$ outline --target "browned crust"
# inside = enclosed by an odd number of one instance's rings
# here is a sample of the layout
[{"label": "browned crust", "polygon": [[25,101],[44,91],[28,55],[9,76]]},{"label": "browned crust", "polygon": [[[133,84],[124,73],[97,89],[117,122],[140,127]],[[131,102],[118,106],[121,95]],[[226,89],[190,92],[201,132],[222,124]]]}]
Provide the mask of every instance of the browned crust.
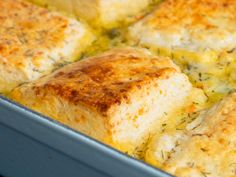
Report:
[{"label": "browned crust", "polygon": [[24,62],[27,58],[31,58],[32,62],[35,66],[39,65],[38,61],[42,58],[45,49],[49,50],[64,41],[65,37],[65,31],[69,25],[69,21],[65,18],[59,15],[53,14],[47,10],[33,5],[27,2],[20,0],[0,0],[0,22],[1,26],[0,35],[0,52],[1,56],[6,60],[4,61],[0,61],[4,64],[10,64],[14,66],[19,68],[24,67]]},{"label": "browned crust", "polygon": [[[154,16],[146,23],[150,23],[156,25],[160,29],[164,29],[172,27],[173,30],[179,30],[175,26],[180,24],[184,25],[186,29],[193,28],[197,26],[202,25],[206,29],[216,29],[220,27],[216,25],[212,25],[207,18],[214,16],[213,15],[217,14],[222,16],[221,18],[229,18],[229,20],[235,20],[236,2],[233,0],[187,0],[189,1],[183,0],[166,0],[159,6],[152,16]],[[223,14],[226,13],[227,15]]]},{"label": "browned crust", "polygon": [[[36,95],[43,95],[47,93],[58,95],[67,101],[74,104],[82,104],[88,106],[86,107],[94,108],[101,113],[105,115],[109,109],[114,105],[118,105],[122,102],[129,102],[131,98],[130,99],[131,92],[142,89],[142,87],[149,84],[158,79],[166,79],[178,70],[169,59],[160,59],[148,56],[142,53],[133,51],[131,50],[113,50],[112,52],[99,56],[90,58],[70,65],[62,69],[50,76],[46,78],[41,82],[34,84],[33,89]],[[136,56],[141,53],[140,57]]]}]

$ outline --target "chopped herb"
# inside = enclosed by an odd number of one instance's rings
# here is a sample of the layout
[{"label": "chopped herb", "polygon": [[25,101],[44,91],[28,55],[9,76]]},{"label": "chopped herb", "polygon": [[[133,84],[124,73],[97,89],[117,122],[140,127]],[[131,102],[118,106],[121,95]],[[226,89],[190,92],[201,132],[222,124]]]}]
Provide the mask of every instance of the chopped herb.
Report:
[{"label": "chopped herb", "polygon": [[165,158],[163,150],[161,150],[161,156],[164,161],[165,159]]},{"label": "chopped herb", "polygon": [[107,36],[111,39],[113,39],[120,36],[121,34],[119,30],[117,29],[113,29],[107,32]]},{"label": "chopped herb", "polygon": [[232,49],[227,51],[227,53],[233,53],[234,52],[236,48],[232,48]]},{"label": "chopped herb", "polygon": [[43,72],[35,68],[33,70],[34,72],[43,73]]},{"label": "chopped herb", "polygon": [[157,49],[157,54],[160,55],[160,49]]},{"label": "chopped herb", "polygon": [[193,163],[195,162],[188,162],[187,165],[188,166],[191,168],[193,168],[195,164]]},{"label": "chopped herb", "polygon": [[205,177],[206,177],[211,174],[210,172],[206,172],[202,171],[201,174]]},{"label": "chopped herb", "polygon": [[206,152],[207,152],[207,149],[203,148],[201,148],[201,151]]},{"label": "chopped herb", "polygon": [[199,80],[202,81],[202,73],[200,72],[199,74],[198,72]]}]

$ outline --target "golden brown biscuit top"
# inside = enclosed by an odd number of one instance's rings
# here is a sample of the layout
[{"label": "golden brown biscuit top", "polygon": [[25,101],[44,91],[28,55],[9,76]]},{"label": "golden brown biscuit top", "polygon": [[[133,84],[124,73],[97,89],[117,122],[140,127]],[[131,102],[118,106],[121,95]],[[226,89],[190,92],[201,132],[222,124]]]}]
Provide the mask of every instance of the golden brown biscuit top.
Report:
[{"label": "golden brown biscuit top", "polygon": [[61,45],[64,40],[65,35],[65,31],[69,25],[68,19],[50,12],[48,10],[38,7],[26,2],[19,0],[0,0],[0,22],[1,26],[0,31],[0,48],[1,62],[6,63],[12,64],[20,67],[24,62],[27,58],[32,58],[32,62],[36,65],[38,60],[43,56],[45,49],[49,50],[56,46]]},{"label": "golden brown biscuit top", "polygon": [[116,49],[102,55],[83,60],[65,67],[56,72],[52,75],[44,78],[41,81],[34,84],[33,89],[37,95],[41,94],[41,91],[48,92],[58,95],[66,100],[75,104],[79,103],[95,109],[102,113],[106,113],[111,106],[121,104],[121,101],[129,102],[130,98],[131,92],[138,89],[141,90],[145,86],[152,84],[153,80],[162,79],[166,79],[179,70],[169,59],[163,58],[158,58],[145,54],[141,51],[129,49]]},{"label": "golden brown biscuit top", "polygon": [[143,20],[139,23],[142,23],[145,29],[150,29],[154,32],[150,34],[143,33],[150,36],[149,42],[157,38],[156,43],[160,45],[167,46],[171,45],[172,46],[183,48],[188,48],[192,50],[201,49],[230,49],[235,46],[236,32],[235,34],[236,26],[236,1],[232,0],[167,0],[162,2],[154,12],[149,15]]},{"label": "golden brown biscuit top", "polygon": [[234,16],[235,18],[236,2],[233,0],[187,0],[189,1],[183,0],[168,0],[163,2],[160,6],[154,13],[154,18],[149,22],[158,24],[158,28],[163,28],[173,26],[173,28],[181,23],[186,25],[186,27],[192,27],[200,25],[207,29],[214,28],[218,28],[218,24],[214,25],[210,19],[212,17],[216,17],[216,19],[221,18],[222,20],[226,19],[227,20],[235,20]]}]

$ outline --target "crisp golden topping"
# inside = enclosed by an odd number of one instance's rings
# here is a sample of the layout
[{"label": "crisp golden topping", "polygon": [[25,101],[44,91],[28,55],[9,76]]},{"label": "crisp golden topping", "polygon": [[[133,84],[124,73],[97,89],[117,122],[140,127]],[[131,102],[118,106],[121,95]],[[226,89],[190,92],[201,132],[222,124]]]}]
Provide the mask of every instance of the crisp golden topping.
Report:
[{"label": "crisp golden topping", "polygon": [[69,23],[67,19],[61,16],[56,15],[51,13],[47,10],[42,8],[37,7],[26,2],[18,0],[4,0],[0,2],[0,21],[1,25],[0,32],[0,51],[1,57],[4,57],[4,62],[8,63],[8,62],[18,67],[24,66],[24,61],[28,58],[32,58],[32,63],[37,65],[37,60],[41,59],[44,53],[44,49],[49,50],[63,42],[64,42],[65,31],[68,27]]},{"label": "crisp golden topping", "polygon": [[192,89],[192,86],[188,79],[170,59],[162,57],[156,57],[146,50],[134,48],[123,48],[121,49],[113,49],[103,54],[88,58],[66,66],[58,70],[51,74],[29,84],[25,84],[13,90],[11,94],[11,98],[28,107],[40,112],[89,135],[123,151],[132,154],[147,141],[149,136],[154,130],[161,119],[165,119],[165,115],[177,109],[182,105]]},{"label": "crisp golden topping", "polygon": [[[167,0],[162,3],[157,9],[146,18],[140,22],[146,30],[146,39],[149,33],[153,32],[152,34],[153,39],[148,39],[144,40],[150,42],[154,40],[160,40],[155,42],[162,46],[168,47],[187,48],[191,50],[202,49],[200,50],[217,49],[231,49],[235,47],[236,31],[235,33],[236,25],[236,17],[235,13],[236,9],[236,2],[233,0],[187,0]],[[133,30],[135,31],[136,25]]]},{"label": "crisp golden topping", "polygon": [[86,26],[75,20],[63,16],[57,13],[51,12],[47,10],[29,3],[22,0],[4,0],[0,2],[0,25],[1,23],[0,32],[0,92],[8,92],[13,88],[19,84],[37,79],[41,76],[47,74],[60,64],[67,62],[74,61],[81,53],[92,41],[94,37],[89,31]]},{"label": "crisp golden topping", "polygon": [[101,112],[106,112],[109,108],[115,104],[121,104],[121,100],[126,100],[127,103],[131,99],[129,95],[134,89],[142,89],[142,87],[151,82],[153,79],[158,78],[162,79],[170,77],[171,73],[175,73],[178,70],[170,60],[166,59],[158,59],[154,57],[148,58],[149,56],[137,51],[136,53],[131,50],[116,50],[97,57],[93,57],[73,64],[60,70],[39,84],[37,83],[33,88],[38,95],[42,91],[49,91],[54,93],[75,104],[78,102],[97,109]]}]

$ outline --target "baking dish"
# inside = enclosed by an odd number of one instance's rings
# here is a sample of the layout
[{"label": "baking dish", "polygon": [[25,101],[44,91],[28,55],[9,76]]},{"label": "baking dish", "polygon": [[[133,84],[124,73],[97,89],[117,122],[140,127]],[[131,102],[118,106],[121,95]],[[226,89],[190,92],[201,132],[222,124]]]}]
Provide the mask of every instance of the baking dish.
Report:
[{"label": "baking dish", "polygon": [[152,167],[142,162],[115,150],[81,133],[71,129],[51,119],[41,115],[17,104],[9,100],[4,97],[0,96],[0,138],[1,142],[0,155],[0,173],[4,176],[8,177],[27,176],[45,176],[81,176],[104,177],[108,176],[121,177],[129,177],[133,176],[138,177],[170,177],[170,175],[158,169]]}]

